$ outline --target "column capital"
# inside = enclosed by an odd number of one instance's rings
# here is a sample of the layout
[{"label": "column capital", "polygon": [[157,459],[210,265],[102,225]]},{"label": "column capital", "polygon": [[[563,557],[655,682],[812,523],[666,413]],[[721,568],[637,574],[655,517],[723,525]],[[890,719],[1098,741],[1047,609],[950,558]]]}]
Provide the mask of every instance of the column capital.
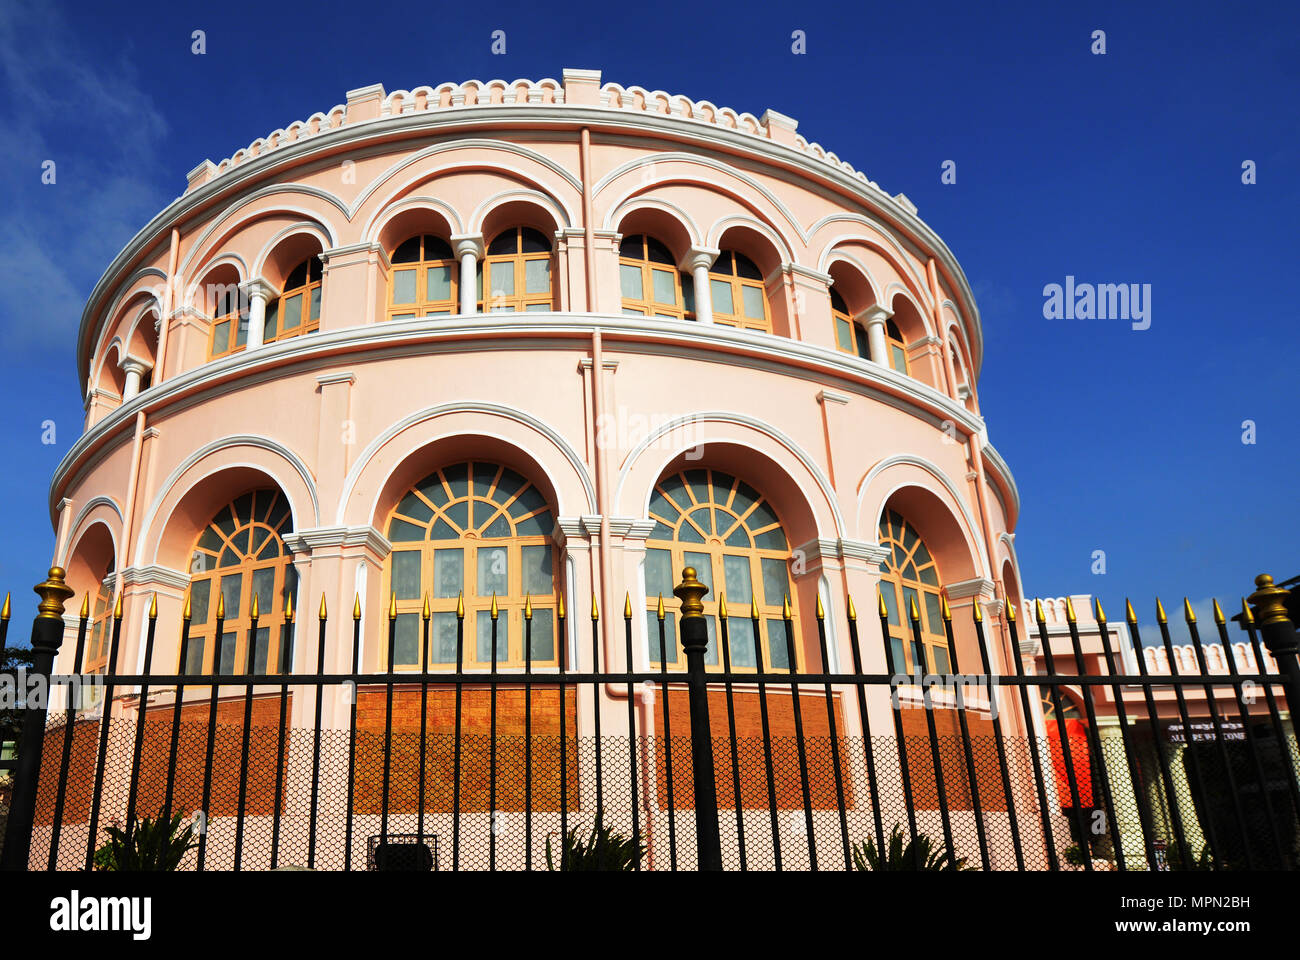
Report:
[{"label": "column capital", "polygon": [[481,233],[453,235],[449,238],[455,254],[458,259],[471,254],[478,260],[482,259],[485,254],[484,238]]},{"label": "column capital", "polygon": [[691,272],[701,269],[710,269],[721,253],[720,249],[698,246],[691,246],[686,252],[679,265],[680,269]]},{"label": "column capital", "polygon": [[257,298],[267,301],[277,296],[279,292],[270,282],[263,277],[259,276],[250,279],[239,285],[240,292],[250,300]]},{"label": "column capital", "polygon": [[285,535],[284,540],[286,547],[295,554],[312,555],[319,551],[335,548],[339,553],[350,552],[348,548],[361,548],[374,554],[381,562],[392,550],[391,542],[376,529],[368,524],[354,527],[340,526],[309,528]]},{"label": "column capital", "polygon": [[854,319],[859,320],[867,324],[879,324],[883,325],[887,320],[893,316],[893,311],[877,304],[866,308],[858,313]]},{"label": "column capital", "polygon": [[152,369],[153,364],[146,360],[132,355],[129,355],[121,359],[119,365],[123,372],[129,374],[133,373],[139,376],[143,376],[146,372]]},{"label": "column capital", "polygon": [[387,253],[382,244],[371,241],[343,245],[324,250],[319,255],[326,270],[343,266],[353,263],[366,263],[373,254],[386,269],[391,265]]}]

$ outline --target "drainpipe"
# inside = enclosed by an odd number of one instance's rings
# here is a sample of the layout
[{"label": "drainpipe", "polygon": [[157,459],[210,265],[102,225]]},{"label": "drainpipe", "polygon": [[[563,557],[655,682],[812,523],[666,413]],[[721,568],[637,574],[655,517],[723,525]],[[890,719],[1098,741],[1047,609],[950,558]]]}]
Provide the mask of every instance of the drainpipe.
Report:
[{"label": "drainpipe", "polygon": [[169,318],[173,308],[175,279],[178,262],[179,246],[179,231],[174,227],[171,232],[168,272],[167,280],[163,290],[157,355],[154,372],[154,383],[160,383],[164,377],[164,367],[169,327]]}]

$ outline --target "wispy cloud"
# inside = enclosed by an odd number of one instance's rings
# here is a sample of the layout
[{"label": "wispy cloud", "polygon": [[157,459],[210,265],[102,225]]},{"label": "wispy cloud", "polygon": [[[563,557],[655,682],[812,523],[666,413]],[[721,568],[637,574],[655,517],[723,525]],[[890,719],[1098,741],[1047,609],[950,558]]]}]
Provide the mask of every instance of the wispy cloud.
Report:
[{"label": "wispy cloud", "polygon": [[[5,348],[70,343],[87,294],[114,254],[169,199],[159,185],[168,182],[155,159],[168,127],[143,86],[127,50],[110,63],[93,57],[57,5],[0,4],[0,97],[7,121],[0,125],[0,178],[7,201],[0,215],[0,340]],[[55,184],[42,183],[42,163],[55,162]]]}]

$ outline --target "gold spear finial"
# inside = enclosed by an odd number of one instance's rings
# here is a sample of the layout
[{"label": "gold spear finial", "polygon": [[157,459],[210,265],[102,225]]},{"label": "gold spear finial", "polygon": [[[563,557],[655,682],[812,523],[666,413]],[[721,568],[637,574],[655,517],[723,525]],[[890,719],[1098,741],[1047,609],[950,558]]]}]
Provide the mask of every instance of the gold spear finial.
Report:
[{"label": "gold spear finial", "polygon": [[625,620],[630,620],[632,616],[632,607],[630,601],[630,593],[625,591],[625,601],[624,616]]},{"label": "gold spear finial", "polygon": [[1098,598],[1094,597],[1094,618],[1100,623],[1106,622],[1106,618],[1102,607]]},{"label": "gold spear finial", "polygon": [[1213,599],[1213,614],[1216,625],[1226,625],[1226,619],[1221,608],[1216,599]]},{"label": "gold spear finial", "polygon": [[1194,612],[1191,607],[1188,598],[1184,597],[1184,613],[1185,621],[1190,624],[1196,623],[1197,619]]},{"label": "gold spear finial", "polygon": [[820,591],[819,590],[816,597],[815,614],[817,620],[824,620],[825,616],[824,608],[822,602]]},{"label": "gold spear finial", "polygon": [[1135,625],[1137,622],[1137,617],[1130,599],[1126,597],[1125,602],[1126,605],[1125,616],[1127,623]]},{"label": "gold spear finial", "polygon": [[[83,601],[80,612],[80,618],[85,619],[89,616],[90,606],[89,595],[88,591],[83,596]],[[8,594],[6,597],[6,608],[9,601]],[[0,619],[5,619],[8,617],[0,617]],[[188,604],[188,595],[187,597],[187,606]]]},{"label": "gold spear finial", "polygon": [[1247,625],[1254,625],[1254,617],[1246,599],[1243,596],[1242,600],[1243,622]]},{"label": "gold spear finial", "polygon": [[458,599],[456,613],[458,618],[463,619],[465,615],[465,611],[463,599],[463,590],[458,593]]},{"label": "gold spear finial", "polygon": [[751,596],[751,604],[750,619],[754,621],[758,620],[760,615],[755,596]]},{"label": "gold spear finial", "polygon": [[397,608],[395,591],[390,591],[390,606],[388,611],[390,620],[395,620],[397,615]]},{"label": "gold spear finial", "polygon": [[882,619],[888,617],[888,609],[884,597],[883,590],[878,589],[878,611],[879,615]]},{"label": "gold spear finial", "polygon": [[496,592],[494,591],[492,596],[490,610],[490,615],[492,620],[497,620],[499,615],[499,611]]},{"label": "gold spear finial", "polygon": [[851,621],[856,621],[857,617],[854,602],[851,594],[849,594],[847,599],[848,619]]},{"label": "gold spear finial", "polygon": [[1159,624],[1167,624],[1167,617],[1161,601],[1158,596],[1156,600],[1157,620]]},{"label": "gold spear finial", "polygon": [[972,603],[973,617],[976,623],[983,623],[984,617],[982,610],[982,605],[976,600]]},{"label": "gold spear finial", "polygon": [[1035,614],[1036,622],[1041,625],[1045,623],[1045,616],[1044,609],[1039,598],[1035,598]]},{"label": "gold spear finial", "polygon": [[1004,599],[1005,610],[1007,617],[1010,622],[1016,622],[1016,614],[1014,605],[1011,602],[1009,597]]},{"label": "gold spear finial", "polygon": [[719,616],[722,620],[726,620],[728,616],[725,598],[725,593],[719,593]]},{"label": "gold spear finial", "polygon": [[158,611],[157,608],[157,594],[155,590],[152,595],[148,616],[150,620],[156,620]]},{"label": "gold spear finial", "polygon": [[557,615],[559,619],[566,619],[565,609],[564,596],[562,592],[557,596]]},{"label": "gold spear finial", "polygon": [[592,621],[595,622],[599,620],[599,609],[596,595],[593,591],[592,599],[591,616]]},{"label": "gold spear finial", "polygon": [[285,622],[292,623],[294,618],[293,591],[286,592],[286,600],[284,614]]},{"label": "gold spear finial", "polygon": [[218,620],[224,620],[225,616],[224,595],[224,591],[218,591],[218,603],[217,605],[216,616]]},{"label": "gold spear finial", "polygon": [[912,622],[919,623],[920,619],[920,614],[915,595],[910,597],[910,602],[909,617]]},{"label": "gold spear finial", "polygon": [[665,619],[665,610],[662,592],[658,596],[657,612],[656,612],[658,621],[663,622]]},{"label": "gold spear finial", "polygon": [[1066,598],[1066,607],[1067,623],[1076,623],[1077,621],[1076,615],[1072,604],[1072,600],[1068,595]]},{"label": "gold spear finial", "polygon": [[951,622],[951,612],[945,596],[941,595],[941,617],[945,623]]},{"label": "gold spear finial", "polygon": [[530,621],[532,618],[531,593],[526,595],[524,610],[524,617],[525,621]]},{"label": "gold spear finial", "polygon": [[[11,601],[10,594],[7,590],[3,606],[0,610],[0,620],[9,620],[11,616]],[[88,612],[88,593],[87,595],[87,614]]]},{"label": "gold spear finial", "polygon": [[361,606],[359,596],[359,592],[354,594],[353,620],[361,620]]},{"label": "gold spear finial", "polygon": [[120,590],[116,599],[114,610],[114,618],[118,620],[122,619],[123,615],[123,594]]},{"label": "gold spear finial", "polygon": [[259,616],[259,597],[256,591],[253,594],[250,615],[252,619],[257,619]]},{"label": "gold spear finial", "polygon": [[327,612],[326,601],[324,593],[322,591],[318,617],[322,621],[327,620]]},{"label": "gold spear finial", "polygon": [[785,621],[792,621],[792,610],[789,596],[787,594],[784,599],[783,606],[782,616]]},{"label": "gold spear finial", "polygon": [[681,614],[683,618],[702,616],[704,611],[702,599],[709,592],[709,588],[698,579],[696,569],[692,566],[688,566],[683,569],[681,582],[673,588],[673,593],[681,602]]}]

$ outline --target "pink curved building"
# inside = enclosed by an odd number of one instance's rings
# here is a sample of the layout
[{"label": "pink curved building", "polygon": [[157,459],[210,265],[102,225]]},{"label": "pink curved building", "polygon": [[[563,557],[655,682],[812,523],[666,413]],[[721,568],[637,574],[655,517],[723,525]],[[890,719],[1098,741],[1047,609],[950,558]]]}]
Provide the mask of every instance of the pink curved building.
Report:
[{"label": "pink curved building", "polygon": [[[759,117],[566,69],[561,80],[467,83],[389,92],[377,85],[191,172],[187,191],[154,218],[113,261],[89,298],[80,326],[77,363],[86,398],[86,431],[58,468],[49,494],[59,562],[96,617],[86,665],[103,670],[111,602],[120,591],[125,609],[119,672],[143,670],[146,609],[156,593],[161,623],[177,624],[188,593],[194,617],[184,664],[175,630],[159,630],[152,672],[243,671],[251,654],[258,669],[315,670],[313,644],[296,642],[288,664],[278,638],[286,599],[314,615],[322,600],[331,612],[326,670],[350,670],[353,599],[363,608],[362,672],[385,669],[389,598],[397,603],[396,669],[414,669],[419,661],[417,624],[426,596],[432,611],[431,670],[449,667],[448,628],[464,595],[468,670],[490,660],[486,611],[494,595],[502,613],[498,657],[505,672],[523,665],[523,604],[532,601],[534,666],[590,668],[591,644],[578,641],[592,596],[604,611],[652,611],[689,563],[712,588],[705,611],[716,616],[719,593],[777,632],[789,596],[802,669],[821,665],[813,614],[819,596],[828,613],[831,668],[850,669],[845,597],[870,614],[880,587],[896,622],[915,598],[933,665],[949,663],[938,598],[952,604],[961,668],[978,669],[969,605],[981,602],[1011,668],[996,601],[1022,602],[1013,533],[1020,503],[1009,469],[990,444],[976,389],[983,349],[979,311],[958,261],[902,194],[892,196],[771,110]],[[604,617],[603,667],[623,669],[622,618]],[[626,690],[601,694],[605,730],[627,729]],[[634,665],[660,662],[638,613]],[[771,670],[789,666],[785,647],[760,638]],[[868,642],[867,672],[886,672],[883,644]],[[589,689],[573,705],[582,731],[593,719]],[[570,605],[569,636],[555,635],[559,603]],[[225,637],[213,637],[218,595],[224,598]],[[253,596],[260,604],[259,637],[247,636]],[[56,671],[72,672],[72,643],[65,642]],[[737,670],[754,667],[750,646],[734,653]],[[344,726],[347,714],[329,703],[325,722]],[[910,671],[910,645],[896,644]]]}]

